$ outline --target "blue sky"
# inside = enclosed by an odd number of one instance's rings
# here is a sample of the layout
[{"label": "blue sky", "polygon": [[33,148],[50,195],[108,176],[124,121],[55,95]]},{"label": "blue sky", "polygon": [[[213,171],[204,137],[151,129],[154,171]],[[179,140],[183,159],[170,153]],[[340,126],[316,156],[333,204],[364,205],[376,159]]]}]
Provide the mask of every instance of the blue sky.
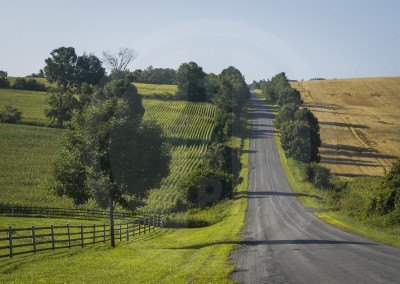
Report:
[{"label": "blue sky", "polygon": [[5,70],[12,76],[24,76],[37,71],[44,66],[44,61],[53,49],[63,46],[74,46],[79,55],[84,51],[91,52],[100,57],[103,50],[116,51],[121,47],[129,47],[138,51],[138,58],[130,65],[130,69],[145,68],[149,66],[178,68],[182,62],[195,61],[207,72],[219,73],[222,69],[232,65],[241,70],[248,82],[270,77],[283,70],[292,79],[307,79],[315,77],[336,78],[385,76],[400,76],[400,1],[393,0],[367,1],[355,0],[319,1],[315,0],[291,1],[217,1],[180,1],[176,0],[162,1],[103,1],[51,0],[20,1],[0,0],[0,24],[2,28],[0,48],[0,70]]}]

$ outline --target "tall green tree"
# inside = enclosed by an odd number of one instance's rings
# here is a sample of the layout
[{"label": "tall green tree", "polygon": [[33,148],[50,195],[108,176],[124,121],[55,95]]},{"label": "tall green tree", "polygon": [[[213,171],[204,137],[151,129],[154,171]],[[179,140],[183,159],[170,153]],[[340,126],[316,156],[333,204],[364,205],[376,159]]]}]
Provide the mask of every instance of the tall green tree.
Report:
[{"label": "tall green tree", "polygon": [[62,88],[64,92],[71,89],[75,82],[75,76],[76,72],[75,68],[77,57],[74,47],[61,47],[56,49],[55,49],[50,53],[51,57],[47,58],[45,61],[46,64],[43,70],[48,81],[52,83],[56,82],[58,86]]},{"label": "tall green tree", "polygon": [[204,85],[204,81],[206,74],[203,70],[202,67],[198,66],[195,62],[185,63],[181,64],[177,71],[176,77],[176,81],[178,86],[178,96],[182,99],[190,101],[205,102],[206,100],[206,91]]},{"label": "tall green tree", "polygon": [[58,88],[51,89],[49,98],[47,100],[48,106],[45,110],[45,116],[50,119],[52,125],[56,125],[59,127],[64,127],[65,123],[71,121],[73,113],[77,106],[78,102],[71,91],[65,90]]},{"label": "tall green tree", "polygon": [[101,62],[95,55],[91,54],[87,55],[85,52],[82,56],[77,56],[74,47],[61,47],[51,51],[51,56],[45,60],[45,66],[43,70],[45,75],[49,82],[55,82],[58,86],[62,88],[64,92],[72,90],[73,87],[78,87],[83,83],[87,83],[92,85],[96,85],[101,80],[105,74],[105,70],[102,66]]},{"label": "tall green tree", "polygon": [[120,80],[110,82],[103,88],[95,92],[91,104],[83,110],[81,114],[76,116],[73,124],[73,128],[66,137],[63,153],[55,164],[53,173],[54,179],[52,187],[60,195],[66,195],[74,199],[76,204],[82,204],[92,197],[102,208],[109,208],[111,239],[111,246],[115,247],[114,232],[114,210],[116,205],[129,206],[128,200],[142,197],[151,188],[157,187],[162,178],[169,173],[170,154],[163,138],[161,128],[152,121],[143,121],[144,110],[142,104],[141,98],[135,87],[128,82]]},{"label": "tall green tree", "polygon": [[76,63],[75,70],[75,83],[79,86],[84,83],[92,85],[95,85],[99,83],[101,79],[105,76],[105,68],[102,67],[102,62],[93,54],[88,54],[84,53],[82,56],[78,56]]},{"label": "tall green tree", "polygon": [[318,162],[320,158],[319,157],[318,147],[314,147],[311,140],[313,136],[313,131],[307,123],[303,121],[292,121],[282,124],[280,130],[281,134],[281,138],[282,148],[284,149],[288,156],[302,163]]}]

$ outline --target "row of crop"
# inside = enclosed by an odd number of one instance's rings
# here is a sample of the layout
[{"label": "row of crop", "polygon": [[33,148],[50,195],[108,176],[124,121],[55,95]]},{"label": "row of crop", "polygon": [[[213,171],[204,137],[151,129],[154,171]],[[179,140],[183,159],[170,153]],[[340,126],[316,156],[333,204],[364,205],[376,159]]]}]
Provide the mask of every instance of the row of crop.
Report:
[{"label": "row of crop", "polygon": [[191,140],[206,140],[210,138],[212,130],[214,126],[215,107],[209,104],[196,103],[178,102],[171,103],[169,102],[151,101],[145,103],[148,118],[153,118],[162,125],[167,136],[173,138],[179,138],[180,141]]}]

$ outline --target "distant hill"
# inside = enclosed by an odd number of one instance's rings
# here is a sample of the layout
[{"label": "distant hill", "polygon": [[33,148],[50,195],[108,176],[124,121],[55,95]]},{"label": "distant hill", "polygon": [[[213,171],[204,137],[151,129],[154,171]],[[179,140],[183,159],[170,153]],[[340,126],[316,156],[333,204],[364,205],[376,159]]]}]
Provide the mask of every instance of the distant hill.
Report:
[{"label": "distant hill", "polygon": [[385,77],[381,78],[369,78],[322,80],[295,82],[291,82],[292,87],[299,90],[305,103],[319,119],[321,127],[321,137],[323,144],[321,148],[322,164],[331,169],[333,173],[346,177],[365,176],[381,176],[388,170],[394,159],[400,157],[400,77]]}]

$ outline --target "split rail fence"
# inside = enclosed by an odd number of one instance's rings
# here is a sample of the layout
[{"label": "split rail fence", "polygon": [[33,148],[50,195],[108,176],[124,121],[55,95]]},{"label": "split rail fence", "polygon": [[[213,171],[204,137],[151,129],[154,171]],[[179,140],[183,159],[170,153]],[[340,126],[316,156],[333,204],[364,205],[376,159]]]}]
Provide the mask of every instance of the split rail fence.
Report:
[{"label": "split rail fence", "polygon": [[[11,257],[24,254],[35,253],[42,251],[70,248],[79,246],[82,247],[99,243],[104,243],[110,239],[110,226],[105,224],[103,225],[68,225],[62,226],[37,227],[33,226],[28,228],[13,228],[10,226],[6,229],[0,229],[0,258]],[[157,228],[162,228],[164,223],[162,214],[157,216],[145,216],[123,224],[116,224],[114,227],[114,236],[116,241],[128,240],[131,238],[149,233]]]},{"label": "split rail fence", "polygon": [[[95,219],[108,218],[109,212],[105,210],[101,211],[102,210],[78,209],[55,208],[45,207],[38,207],[16,206],[12,206],[0,205],[0,215],[12,216],[47,217],[66,218],[89,219]],[[114,212],[114,218],[119,219],[123,219],[135,217],[132,213],[120,212]]]}]

